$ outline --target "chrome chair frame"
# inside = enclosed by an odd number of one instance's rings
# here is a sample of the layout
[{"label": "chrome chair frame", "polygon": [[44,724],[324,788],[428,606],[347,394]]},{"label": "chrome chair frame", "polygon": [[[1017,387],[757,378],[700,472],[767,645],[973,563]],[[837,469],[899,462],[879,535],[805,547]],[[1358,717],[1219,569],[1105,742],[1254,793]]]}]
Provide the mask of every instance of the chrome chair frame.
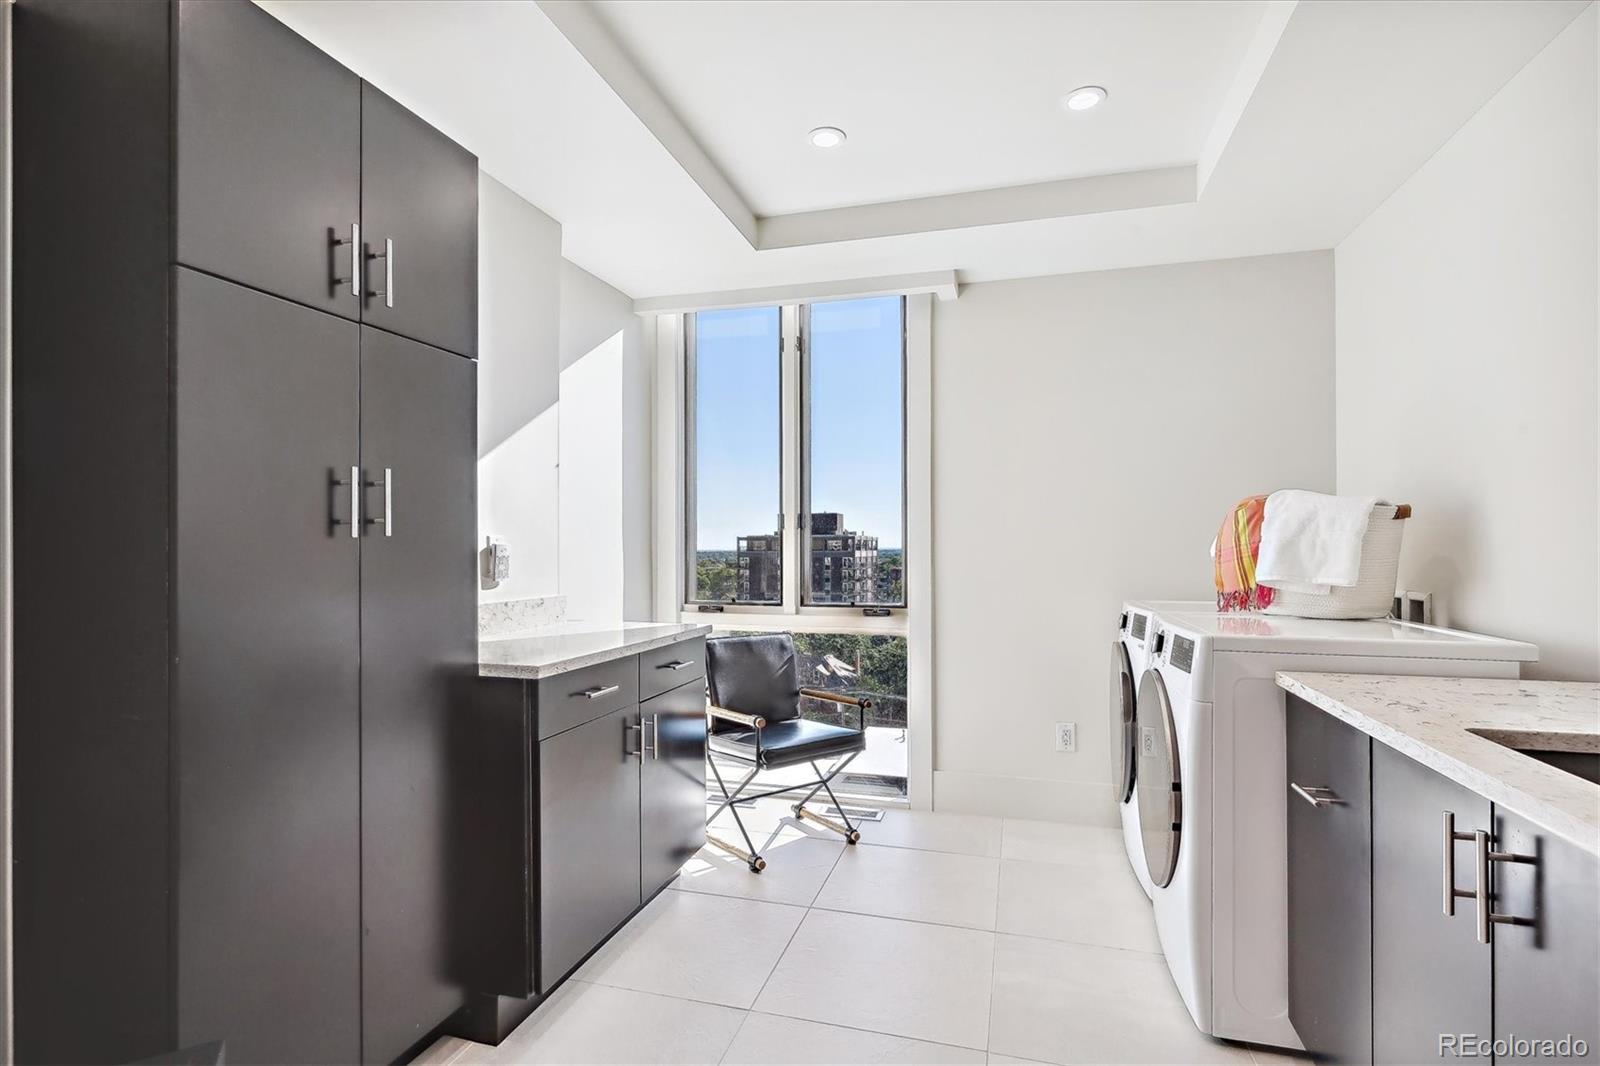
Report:
[{"label": "chrome chair frame", "polygon": [[[707,709],[708,719],[717,719],[743,725],[755,731],[755,749],[751,757],[707,749],[707,762],[723,796],[722,802],[707,817],[707,842],[745,861],[753,873],[759,873],[766,868],[766,860],[761,856],[740,816],[737,802],[756,800],[798,791],[810,785],[810,791],[791,808],[797,818],[812,822],[838,833],[852,846],[860,840],[860,833],[831,789],[831,781],[859,755],[860,751],[847,753],[825,773],[813,759],[806,762],[817,776],[815,783],[805,782],[746,795],[744,791],[761,770],[761,731],[767,724],[764,718],[711,705]],[[857,708],[857,732],[864,734],[865,714],[873,705],[871,700],[817,689],[801,688],[798,695]],[[710,834],[709,826],[725,810],[730,811],[748,851]],[[752,762],[751,768],[730,792],[716,763],[718,755],[734,760]],[[805,805],[824,789],[844,824],[807,809]]]}]

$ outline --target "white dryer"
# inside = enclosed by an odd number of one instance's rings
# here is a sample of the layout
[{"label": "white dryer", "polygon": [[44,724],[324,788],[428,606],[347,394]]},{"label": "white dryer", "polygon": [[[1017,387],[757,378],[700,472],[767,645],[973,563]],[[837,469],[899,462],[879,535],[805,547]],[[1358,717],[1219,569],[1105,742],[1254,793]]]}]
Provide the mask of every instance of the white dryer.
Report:
[{"label": "white dryer", "polygon": [[1153,891],[1140,837],[1140,821],[1135,776],[1137,762],[1135,744],[1135,712],[1138,684],[1146,669],[1149,642],[1159,612],[1180,613],[1197,613],[1215,609],[1208,601],[1125,601],[1120,616],[1117,637],[1113,643],[1110,682],[1112,773],[1113,793],[1118,806],[1129,861],[1146,896],[1151,896]]},{"label": "white dryer", "polygon": [[1516,678],[1523,663],[1538,659],[1534,645],[1389,620],[1331,621],[1214,612],[1209,614],[1158,613],[1147,641],[1147,666],[1137,689],[1135,778],[1142,847],[1160,942],[1179,992],[1199,1029],[1212,1036],[1293,1048],[1301,1046],[1287,1018],[1287,864],[1284,694],[1274,682],[1278,670]]}]

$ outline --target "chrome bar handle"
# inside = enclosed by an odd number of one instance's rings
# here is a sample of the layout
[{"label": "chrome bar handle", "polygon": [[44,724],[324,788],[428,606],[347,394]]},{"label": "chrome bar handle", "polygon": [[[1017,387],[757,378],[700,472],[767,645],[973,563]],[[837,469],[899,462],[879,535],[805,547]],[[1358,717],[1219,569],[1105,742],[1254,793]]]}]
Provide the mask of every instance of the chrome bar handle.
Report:
[{"label": "chrome bar handle", "polygon": [[1457,841],[1470,841],[1475,839],[1473,833],[1457,832],[1455,828],[1455,817],[1453,812],[1445,811],[1443,817],[1443,914],[1448,917],[1455,916],[1455,900],[1459,898],[1476,898],[1477,892],[1456,888],[1454,868],[1454,846]]},{"label": "chrome bar handle", "polygon": [[620,687],[619,685],[611,685],[607,686],[596,686],[579,693],[589,700],[594,700],[618,691]]},{"label": "chrome bar handle", "polygon": [[1480,829],[1473,834],[1478,882],[1475,894],[1477,906],[1477,937],[1479,942],[1486,945],[1492,942],[1492,924],[1504,924],[1522,926],[1532,926],[1536,924],[1534,919],[1493,912],[1489,883],[1490,864],[1495,862],[1532,864],[1536,862],[1535,856],[1493,851],[1490,847],[1490,834]]},{"label": "chrome bar handle", "polygon": [[662,664],[659,664],[657,668],[677,671],[693,665],[692,661],[678,660]]},{"label": "chrome bar handle", "polygon": [[362,481],[363,487],[382,487],[384,491],[384,513],[382,518],[370,518],[364,520],[364,524],[381,524],[384,528],[384,534],[387,538],[392,536],[393,499],[392,486],[392,468],[384,468],[384,477],[381,482],[367,481]]},{"label": "chrome bar handle", "polygon": [[353,221],[350,225],[350,236],[348,240],[333,237],[331,242],[334,247],[350,246],[350,277],[346,279],[337,277],[333,279],[336,286],[348,280],[352,296],[359,299],[361,295],[362,279],[361,267],[362,249],[360,238],[360,224]]},{"label": "chrome bar handle", "polygon": [[[659,760],[660,756],[659,747],[659,714],[641,720],[641,749],[649,751],[652,760]],[[649,727],[651,742],[647,747],[643,744],[644,730],[645,725]]]},{"label": "chrome bar handle", "polygon": [[1330,788],[1319,786],[1307,786],[1303,787],[1291,781],[1290,786],[1291,791],[1316,808],[1334,805],[1342,805],[1347,802],[1338,797]]},{"label": "chrome bar handle", "polygon": [[385,238],[385,253],[367,253],[367,259],[383,259],[385,263],[385,286],[383,290],[375,290],[369,291],[368,296],[383,296],[386,307],[392,308],[394,304],[393,294],[394,256],[394,242],[392,238]]}]

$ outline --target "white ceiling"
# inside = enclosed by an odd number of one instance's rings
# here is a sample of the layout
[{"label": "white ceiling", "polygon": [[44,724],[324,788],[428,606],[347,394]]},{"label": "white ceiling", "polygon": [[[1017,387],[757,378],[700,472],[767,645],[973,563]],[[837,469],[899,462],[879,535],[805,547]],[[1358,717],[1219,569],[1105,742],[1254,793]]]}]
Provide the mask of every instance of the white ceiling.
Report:
[{"label": "white ceiling", "polygon": [[[1042,3],[763,2],[743,4],[602,0],[594,5],[601,20],[760,216],[1194,163],[1265,6],[1265,0]],[[1107,104],[1091,112],[1069,113],[1059,105],[1066,92],[1089,83],[1109,88]],[[817,151],[805,135],[821,124],[844,128],[850,139],[838,150]]]},{"label": "white ceiling", "polygon": [[[1586,0],[1497,0],[1195,4],[1116,3],[995,5],[951,0],[884,5],[774,4],[607,3],[594,6],[547,0],[556,21],[529,0],[259,0],[263,6],[478,154],[483,168],[563,223],[564,255],[636,298],[948,270],[970,281],[1331,247],[1344,237],[1586,5]],[[1138,196],[1138,170],[1177,163],[1191,172],[1190,193]],[[1105,109],[1076,116],[1059,111],[1058,96],[1081,82],[1104,83],[1112,95]],[[821,123],[844,125],[852,139],[834,154],[809,149],[803,133]],[[1046,180],[1033,195],[985,192],[934,200],[916,198]],[[829,31],[860,36],[831,50],[841,63],[801,62],[828,43]],[[761,237],[781,226],[801,235],[788,248]],[[874,63],[873,38],[895,58]],[[1064,58],[1057,78],[1044,40]],[[1112,183],[1119,195],[1085,195]]]}]

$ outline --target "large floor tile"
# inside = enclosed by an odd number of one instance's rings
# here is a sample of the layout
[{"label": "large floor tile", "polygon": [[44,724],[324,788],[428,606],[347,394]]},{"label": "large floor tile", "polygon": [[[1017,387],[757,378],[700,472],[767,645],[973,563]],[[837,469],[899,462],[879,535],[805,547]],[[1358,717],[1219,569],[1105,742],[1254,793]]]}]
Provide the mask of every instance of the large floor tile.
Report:
[{"label": "large floor tile", "polygon": [[846,846],[843,841],[782,834],[766,845],[761,852],[769,864],[761,874],[752,873],[744,861],[714,847],[705,847],[684,866],[674,884],[676,889],[804,906],[811,904]]},{"label": "large floor tile", "polygon": [[756,1010],[980,1050],[987,1044],[994,933],[860,915],[813,910],[809,912],[756,1002]]},{"label": "large floor tile", "polygon": [[986,1062],[982,1051],[803,1020],[750,1012],[724,1057],[722,1063],[749,1066],[772,1064],[978,1064]]},{"label": "large floor tile", "polygon": [[1248,1048],[1251,1060],[1258,1066],[1297,1066],[1297,1064],[1308,1064],[1314,1061],[1308,1053],[1253,1046]]},{"label": "large floor tile", "polygon": [[585,981],[743,1008],[750,1006],[806,912],[802,908],[693,892],[665,891],[582,966],[576,976]]},{"label": "large floor tile", "polygon": [[1001,819],[989,816],[904,810],[887,810],[881,822],[861,824],[861,843],[874,846],[888,846],[990,857],[1000,857],[1002,826]]},{"label": "large floor tile", "polygon": [[894,848],[852,848],[840,857],[813,905],[819,908],[991,930],[995,924],[999,860],[975,856]]},{"label": "large floor tile", "polygon": [[1251,1062],[1247,1050],[1208,1039],[1195,1028],[1161,958],[1143,953],[1000,934],[997,939],[989,1049],[996,1053],[1056,1063],[1168,1063]]},{"label": "large floor tile", "polygon": [[510,1064],[577,1063],[716,1063],[732,1041],[744,1017],[743,1010],[576,981],[567,982],[511,1034],[487,1059],[470,1054],[459,1061],[465,1066],[470,1063]]},{"label": "large floor tile", "polygon": [[1109,865],[1114,861],[1125,867],[1129,866],[1121,829],[1052,822],[1014,819],[1006,818],[1004,822],[1001,857],[1008,860],[1053,862],[1074,865]]},{"label": "large floor tile", "polygon": [[[739,807],[739,817],[757,849],[763,853],[772,842],[784,836],[807,836],[822,839],[843,840],[837,833],[793,817],[791,807],[798,796],[762,799]],[[731,810],[725,808],[710,825],[708,831],[741,848],[745,848],[745,842],[736,825]],[[718,802],[708,804],[707,813],[716,808]],[[731,789],[735,779],[727,781]],[[712,795],[717,792],[712,784]]]},{"label": "large floor tile", "polygon": [[459,1037],[448,1036],[440,1038],[432,1045],[412,1060],[413,1066],[452,1066],[457,1063],[467,1063],[486,1062],[496,1049],[490,1046],[478,1044]]},{"label": "large floor tile", "polygon": [[1132,871],[1121,864],[1068,865],[1042,862],[1002,861],[1000,867],[997,931],[1154,953],[1161,951],[1150,901],[1145,897]]}]

